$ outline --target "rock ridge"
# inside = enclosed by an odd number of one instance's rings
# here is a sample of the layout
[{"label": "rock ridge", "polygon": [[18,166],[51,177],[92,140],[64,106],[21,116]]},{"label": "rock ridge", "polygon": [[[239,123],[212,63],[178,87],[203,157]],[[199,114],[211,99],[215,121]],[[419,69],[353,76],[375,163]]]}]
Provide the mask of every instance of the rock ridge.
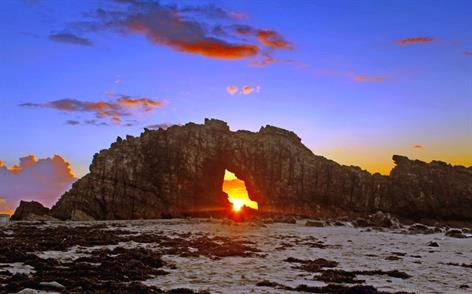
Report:
[{"label": "rock ridge", "polygon": [[451,165],[437,161],[427,163],[398,155],[392,156],[396,165],[389,176],[370,173],[358,167],[344,166],[311,152],[293,132],[269,125],[260,128],[258,132],[242,131],[231,131],[225,121],[206,118],[204,124],[189,123],[181,126],[172,126],[166,129],[146,130],[137,137],[118,138],[110,147],[95,154],[88,174],[76,182],[51,209],[51,216],[61,219],[70,219],[78,216],[89,219],[126,219],[195,216],[218,216],[225,215],[230,205],[221,189],[225,168],[234,173],[239,179],[244,180],[251,199],[258,202],[261,213],[293,214],[311,216],[321,215],[327,210],[343,213],[372,213],[378,210],[413,219],[425,218],[451,220],[472,220],[472,168]]}]

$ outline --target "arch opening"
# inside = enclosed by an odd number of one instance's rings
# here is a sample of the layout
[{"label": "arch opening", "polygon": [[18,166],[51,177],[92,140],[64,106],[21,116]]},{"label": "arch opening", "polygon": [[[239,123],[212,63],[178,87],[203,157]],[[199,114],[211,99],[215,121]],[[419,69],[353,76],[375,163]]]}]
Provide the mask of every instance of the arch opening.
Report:
[{"label": "arch opening", "polygon": [[236,175],[228,170],[225,170],[224,178],[223,183],[222,189],[228,196],[228,201],[232,204],[232,208],[233,212],[237,213],[241,211],[245,207],[255,210],[258,210],[258,203],[250,198],[246,187],[245,182],[237,178]]}]

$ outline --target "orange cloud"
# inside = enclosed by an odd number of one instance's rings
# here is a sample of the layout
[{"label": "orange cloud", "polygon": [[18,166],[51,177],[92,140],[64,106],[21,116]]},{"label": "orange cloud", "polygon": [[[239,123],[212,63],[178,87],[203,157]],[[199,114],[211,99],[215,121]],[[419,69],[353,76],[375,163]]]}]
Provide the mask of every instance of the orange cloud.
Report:
[{"label": "orange cloud", "polygon": [[280,49],[292,49],[292,47],[291,43],[287,42],[280,34],[272,30],[259,30],[255,33],[259,41],[263,44],[268,47]]},{"label": "orange cloud", "polygon": [[423,145],[419,144],[414,144],[416,145],[411,146],[416,149],[420,149],[423,148]]},{"label": "orange cloud", "polygon": [[203,41],[195,43],[189,43],[181,42],[172,44],[172,48],[173,47],[180,51],[189,53],[200,54],[208,57],[226,59],[241,59],[256,56],[259,52],[260,49],[257,46],[248,44],[231,44],[224,42],[220,42],[212,40],[207,41]]},{"label": "orange cloud", "polygon": [[269,64],[276,63],[277,61],[276,59],[271,56],[267,54],[263,55],[264,58],[261,60],[256,60],[251,62],[251,65],[254,66],[261,66],[261,67],[265,66]]},{"label": "orange cloud", "polygon": [[407,38],[396,41],[397,44],[401,46],[403,46],[413,44],[418,44],[429,43],[433,41],[433,38],[429,37],[414,37],[410,38]]},{"label": "orange cloud", "polygon": [[11,208],[10,208],[8,203],[7,202],[5,197],[0,196],[0,214],[5,214],[12,215],[14,212],[15,211]]},{"label": "orange cloud", "polygon": [[242,88],[242,92],[244,95],[248,95],[252,93],[255,89],[253,87],[246,85],[245,84]]},{"label": "orange cloud", "polygon": [[381,82],[385,81],[385,77],[383,76],[373,76],[361,75],[357,75],[353,77],[356,82]]},{"label": "orange cloud", "polygon": [[[258,66],[263,67],[270,64],[297,64],[296,62],[290,59],[283,59],[275,58],[272,56],[266,53],[262,53],[264,54],[261,54],[262,59],[260,60],[255,60],[250,63],[251,66]],[[302,64],[298,64],[299,66]]]},{"label": "orange cloud", "polygon": [[56,202],[57,198],[70,187],[76,179],[72,171],[70,164],[57,154],[51,158],[38,159],[35,155],[31,155],[20,158],[20,163],[9,168],[0,160],[0,196],[0,210],[5,211],[12,211],[18,204],[19,200],[35,200],[43,203],[44,205],[49,206]]},{"label": "orange cloud", "polygon": [[229,86],[226,89],[227,92],[231,95],[235,95],[238,91],[238,87],[233,85]]},{"label": "orange cloud", "polygon": [[147,108],[158,108],[163,106],[164,104],[162,101],[154,100],[143,97],[144,98],[135,98],[128,96],[122,96],[122,97],[118,99],[118,103],[123,106],[143,106]]},{"label": "orange cloud", "polygon": [[290,42],[286,41],[284,37],[279,33],[273,30],[257,29],[247,25],[234,25],[229,28],[238,34],[246,36],[255,36],[264,46],[269,47],[275,49],[293,49],[293,45]]},{"label": "orange cloud", "polygon": [[240,89],[236,86],[232,85],[226,88],[226,91],[231,95],[239,94],[248,95],[254,92],[257,93],[258,93],[261,91],[261,87],[259,85],[255,87],[247,85],[245,85],[241,87],[241,91],[238,90]]},{"label": "orange cloud", "polygon": [[[149,3],[146,9],[138,13],[131,13],[127,15],[121,20],[117,22],[112,18],[116,25],[120,27],[124,27],[131,32],[142,34],[154,43],[170,47],[182,52],[202,55],[210,58],[229,59],[241,59],[256,56],[259,52],[259,47],[253,44],[242,42],[232,42],[210,35],[206,32],[205,25],[195,20],[191,20],[182,13],[184,12],[195,11],[202,12],[202,10],[194,8],[180,11],[173,7],[164,6],[158,3]],[[130,2],[130,6],[135,5]]]},{"label": "orange cloud", "polygon": [[[247,18],[247,14],[237,11],[228,11],[212,4],[208,5],[179,6],[170,4],[164,4],[158,1],[147,1],[121,0],[115,1],[117,5],[101,8],[88,14],[89,19],[69,24],[65,31],[76,31],[80,33],[89,32],[95,33],[101,30],[114,30],[124,35],[139,34],[145,37],[154,44],[167,47],[180,52],[195,54],[211,58],[224,59],[244,59],[259,56],[265,47],[272,50],[277,49],[290,49],[294,46],[279,33],[273,30],[254,28],[236,23]],[[222,18],[223,22],[217,23]]]}]

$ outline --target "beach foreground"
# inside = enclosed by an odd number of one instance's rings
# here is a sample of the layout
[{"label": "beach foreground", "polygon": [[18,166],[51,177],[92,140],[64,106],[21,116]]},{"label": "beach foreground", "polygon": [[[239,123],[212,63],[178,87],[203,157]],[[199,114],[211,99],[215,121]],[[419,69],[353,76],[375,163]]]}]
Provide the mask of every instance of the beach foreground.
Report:
[{"label": "beach foreground", "polygon": [[411,225],[395,229],[355,227],[349,221],[314,221],[285,219],[281,222],[271,219],[243,222],[212,218],[206,219],[188,219],[87,222],[18,222],[0,227],[0,292],[36,293],[36,291],[57,292],[89,292],[212,293],[283,293],[290,292],[339,293],[391,293],[399,292],[418,293],[468,293],[472,284],[472,240],[469,229],[462,229],[464,239],[446,236],[446,228]]}]

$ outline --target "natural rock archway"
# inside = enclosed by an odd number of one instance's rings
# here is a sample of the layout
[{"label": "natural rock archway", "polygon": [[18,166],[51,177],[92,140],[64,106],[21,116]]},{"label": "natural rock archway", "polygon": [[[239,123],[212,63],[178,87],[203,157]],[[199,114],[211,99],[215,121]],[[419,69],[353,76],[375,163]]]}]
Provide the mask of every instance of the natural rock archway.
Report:
[{"label": "natural rock archway", "polygon": [[204,125],[190,124],[172,127],[167,130],[146,131],[138,138],[129,136],[126,140],[119,139],[107,150],[103,150],[94,157],[90,173],[74,184],[72,189],[63,196],[53,209],[54,215],[60,218],[69,218],[75,214],[77,210],[99,219],[152,218],[170,216],[217,214],[226,210],[229,204],[226,198],[222,196],[221,185],[226,169],[233,171],[237,177],[245,182],[249,194],[253,200],[258,202],[261,210],[276,211],[282,209],[299,209],[302,202],[309,206],[310,186],[304,187],[310,173],[303,168],[311,161],[316,160],[311,151],[301,144],[300,139],[292,132],[269,126],[263,128],[257,133],[245,131],[231,132],[226,123],[216,120],[206,120]]},{"label": "natural rock archway", "polygon": [[293,132],[271,126],[262,127],[258,132],[241,131],[232,132],[224,121],[206,119],[203,125],[189,123],[183,126],[174,126],[164,130],[146,130],[138,137],[128,136],[125,141],[120,138],[107,149],[96,154],[90,167],[90,173],[75,183],[70,191],[66,192],[52,209],[52,216],[62,219],[128,219],[194,215],[216,215],[224,213],[230,204],[221,189],[225,169],[231,170],[245,183],[251,199],[258,202],[260,212],[291,213],[306,215],[318,215],[328,208],[338,210],[359,212],[386,211],[412,218],[472,219],[472,168],[454,167],[441,162],[424,163],[399,156],[393,156],[397,165],[390,176],[373,175],[356,167],[347,167],[312,153]]}]

